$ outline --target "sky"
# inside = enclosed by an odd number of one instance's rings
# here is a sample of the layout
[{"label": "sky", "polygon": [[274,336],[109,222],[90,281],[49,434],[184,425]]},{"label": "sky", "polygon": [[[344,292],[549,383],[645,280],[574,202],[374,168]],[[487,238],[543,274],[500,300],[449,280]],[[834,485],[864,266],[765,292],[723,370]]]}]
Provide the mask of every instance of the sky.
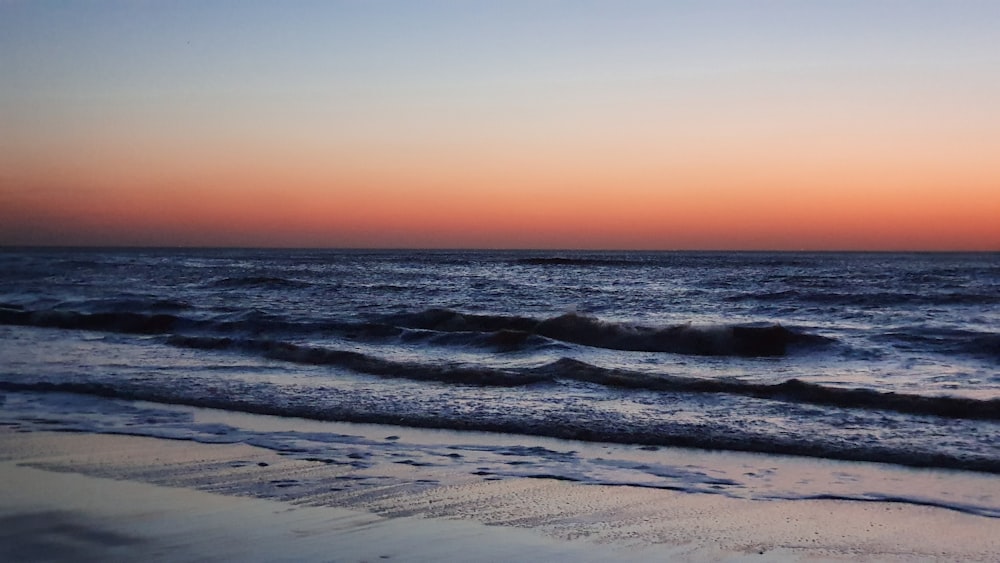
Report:
[{"label": "sky", "polygon": [[0,0],[0,245],[248,246],[291,247],[876,250],[1000,250],[1000,2],[896,0],[730,1],[473,1],[273,1],[149,0],[76,2]]}]

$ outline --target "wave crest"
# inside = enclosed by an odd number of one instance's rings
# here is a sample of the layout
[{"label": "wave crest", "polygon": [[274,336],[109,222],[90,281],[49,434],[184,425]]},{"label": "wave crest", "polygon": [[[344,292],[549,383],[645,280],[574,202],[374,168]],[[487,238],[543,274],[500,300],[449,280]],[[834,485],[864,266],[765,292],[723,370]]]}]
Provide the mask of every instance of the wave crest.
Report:
[{"label": "wave crest", "polygon": [[510,331],[537,335],[563,342],[593,347],[625,351],[662,352],[697,355],[758,357],[786,355],[790,346],[829,343],[831,339],[821,336],[797,332],[777,324],[763,327],[738,325],[707,327],[681,325],[662,328],[603,321],[594,317],[573,313],[542,320],[525,317],[464,314],[448,309],[432,309],[413,314],[393,317],[386,321],[403,327],[448,332],[465,331],[484,332]]},{"label": "wave crest", "polygon": [[114,386],[88,382],[42,382],[24,383],[0,381],[0,391],[73,393],[128,400],[138,400],[277,416],[324,420],[402,425],[416,427],[487,431],[599,442],[758,452],[857,461],[892,463],[917,467],[932,467],[968,470],[1000,474],[1000,461],[981,455],[961,455],[905,449],[877,443],[857,444],[834,440],[811,440],[793,436],[771,435],[764,436],[748,432],[707,428],[703,425],[689,425],[681,423],[637,427],[626,424],[586,424],[557,412],[543,414],[539,417],[527,419],[516,417],[455,417],[454,413],[426,412],[418,413],[392,408],[373,408],[369,405],[339,402],[326,403],[304,400],[273,401],[269,391],[265,395],[236,393],[228,395],[205,393],[203,389],[152,388],[141,385]]},{"label": "wave crest", "polygon": [[315,346],[305,346],[287,342],[268,340],[223,338],[203,336],[186,336],[174,335],[167,339],[168,344],[180,347],[214,350],[238,350],[254,352],[266,358],[300,364],[335,366],[370,375],[425,381],[437,381],[446,383],[503,387],[527,385],[547,380],[545,374],[502,370],[485,367],[393,361],[357,352],[333,349]]},{"label": "wave crest", "polygon": [[748,396],[764,399],[862,409],[879,410],[962,419],[1000,420],[1000,399],[984,400],[963,397],[929,396],[890,392],[883,392],[861,388],[830,387],[793,378],[777,383],[750,382],[733,379],[711,379],[654,374],[599,367],[569,358],[563,358],[539,368],[535,368],[534,372],[554,379],[564,379],[581,381],[619,388],[700,393],[719,393]]}]

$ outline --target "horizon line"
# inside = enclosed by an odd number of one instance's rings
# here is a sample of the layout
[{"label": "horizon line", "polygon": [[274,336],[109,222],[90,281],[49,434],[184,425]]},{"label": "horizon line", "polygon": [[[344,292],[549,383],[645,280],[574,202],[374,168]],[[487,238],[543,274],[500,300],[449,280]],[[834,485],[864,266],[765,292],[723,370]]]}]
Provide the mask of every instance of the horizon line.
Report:
[{"label": "horizon line", "polygon": [[403,247],[382,246],[359,247],[343,246],[284,246],[226,245],[86,245],[60,244],[0,244],[0,251],[17,250],[198,250],[307,251],[376,252],[508,252],[627,253],[645,252],[650,253],[818,253],[841,254],[847,253],[918,254],[983,254],[1000,253],[1000,249],[891,249],[883,248],[861,249],[828,249],[718,248],[684,248],[664,249],[594,248],[525,247]]}]

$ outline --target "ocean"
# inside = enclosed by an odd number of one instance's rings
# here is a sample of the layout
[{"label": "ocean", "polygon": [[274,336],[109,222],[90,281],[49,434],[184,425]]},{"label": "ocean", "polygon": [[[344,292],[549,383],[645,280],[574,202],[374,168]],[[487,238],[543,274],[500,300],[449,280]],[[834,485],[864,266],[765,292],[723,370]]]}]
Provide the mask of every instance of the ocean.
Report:
[{"label": "ocean", "polygon": [[[1000,470],[1000,253],[645,252],[166,249],[6,249],[0,250],[0,424],[25,431],[54,430],[135,434],[214,443],[246,442],[300,457],[369,466],[379,460],[451,467],[485,479],[544,477],[588,483],[621,484],[750,497],[896,499],[1000,518],[1000,497],[994,493],[950,498],[948,491],[895,490],[887,479],[867,488],[821,478],[812,483],[762,484],[768,460],[780,456],[922,471],[964,472],[994,481]],[[761,462],[755,470],[720,469],[671,458],[671,450],[748,452]],[[323,429],[322,422],[388,425],[392,434],[376,438]],[[446,446],[410,433],[414,428],[456,432]],[[243,415],[278,417],[281,428],[256,425]]]}]

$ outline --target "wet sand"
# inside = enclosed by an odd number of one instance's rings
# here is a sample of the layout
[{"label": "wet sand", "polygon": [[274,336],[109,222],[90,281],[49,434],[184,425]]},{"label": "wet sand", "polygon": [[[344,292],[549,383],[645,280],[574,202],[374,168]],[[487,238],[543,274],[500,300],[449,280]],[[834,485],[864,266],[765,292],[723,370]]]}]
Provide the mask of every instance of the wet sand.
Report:
[{"label": "wet sand", "polygon": [[762,501],[635,487],[587,485],[550,479],[517,478],[491,481],[454,475],[427,475],[427,469],[400,464],[398,477],[381,486],[350,487],[351,471],[333,462],[291,459],[271,450],[244,445],[216,445],[142,437],[0,430],[0,559],[28,561],[190,560],[319,561],[608,561],[697,561],[880,560],[1000,561],[1000,520],[934,507],[898,503],[831,500]]}]

